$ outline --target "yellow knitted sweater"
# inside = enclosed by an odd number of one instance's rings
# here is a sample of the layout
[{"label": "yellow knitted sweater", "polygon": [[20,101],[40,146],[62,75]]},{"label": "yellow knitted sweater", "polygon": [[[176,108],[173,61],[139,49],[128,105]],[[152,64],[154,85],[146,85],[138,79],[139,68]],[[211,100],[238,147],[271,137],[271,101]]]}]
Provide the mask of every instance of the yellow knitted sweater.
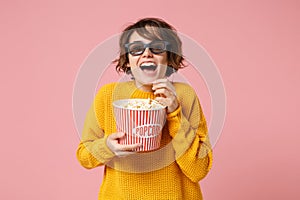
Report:
[{"label": "yellow knitted sweater", "polygon": [[167,114],[166,122],[162,132],[161,146],[159,150],[151,152],[139,153],[125,157],[118,157],[106,146],[106,139],[108,135],[116,132],[116,124],[113,113],[112,103],[114,100],[132,98],[155,98],[153,92],[145,92],[137,89],[133,81],[107,84],[100,89],[96,96],[93,104],[87,114],[81,140],[77,150],[77,158],[82,166],[89,169],[105,165],[104,176],[100,190],[98,199],[109,200],[141,200],[171,200],[175,199],[190,200],[201,200],[202,198],[200,187],[198,182],[206,176],[212,165],[212,152],[208,137],[206,122],[198,98],[194,91],[189,85],[182,83],[174,83],[178,100],[180,105],[174,112]]}]

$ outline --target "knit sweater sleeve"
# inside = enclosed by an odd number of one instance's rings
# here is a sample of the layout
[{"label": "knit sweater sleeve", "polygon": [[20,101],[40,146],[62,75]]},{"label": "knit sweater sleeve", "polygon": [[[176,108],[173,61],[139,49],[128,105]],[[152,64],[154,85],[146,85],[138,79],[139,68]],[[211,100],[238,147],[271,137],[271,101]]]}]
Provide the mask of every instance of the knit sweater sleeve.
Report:
[{"label": "knit sweater sleeve", "polygon": [[[86,168],[89,169],[99,166],[103,165],[109,161],[115,156],[113,152],[107,147],[106,143],[107,135],[105,135],[103,125],[105,123],[101,123],[101,119],[100,122],[97,117],[97,112],[104,113],[105,105],[103,96],[106,95],[104,89],[100,90],[95,99],[87,114],[84,124],[84,128],[83,128],[81,140],[77,150],[77,158],[81,165]],[[106,116],[102,116],[103,118]]]},{"label": "knit sweater sleeve", "polygon": [[[176,161],[182,171],[190,180],[194,182],[198,182],[206,176],[212,166],[212,151],[209,140],[208,135],[207,127],[205,118],[203,113],[197,96],[191,88],[189,91],[189,95],[187,99],[187,92],[186,88],[184,98],[180,99],[179,96],[180,105],[177,110],[167,115],[169,133],[173,139],[172,142],[176,155]],[[180,91],[179,94],[180,97]]]}]

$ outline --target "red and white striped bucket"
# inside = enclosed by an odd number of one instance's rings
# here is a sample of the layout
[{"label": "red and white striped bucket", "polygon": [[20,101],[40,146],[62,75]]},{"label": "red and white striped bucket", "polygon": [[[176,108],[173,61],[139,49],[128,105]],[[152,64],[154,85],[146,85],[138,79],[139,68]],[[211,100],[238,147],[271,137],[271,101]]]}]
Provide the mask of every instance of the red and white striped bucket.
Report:
[{"label": "red and white striped bucket", "polygon": [[135,151],[151,151],[159,148],[161,139],[162,129],[164,125],[166,118],[166,111],[165,107],[161,106],[157,108],[148,109],[134,108],[125,108],[124,105],[126,105],[130,102],[143,101],[150,101],[147,99],[125,99],[121,100],[113,101],[115,119],[116,119],[117,130],[121,132],[125,132],[125,137],[119,140],[119,144],[133,144],[140,143],[144,144],[139,148]]}]

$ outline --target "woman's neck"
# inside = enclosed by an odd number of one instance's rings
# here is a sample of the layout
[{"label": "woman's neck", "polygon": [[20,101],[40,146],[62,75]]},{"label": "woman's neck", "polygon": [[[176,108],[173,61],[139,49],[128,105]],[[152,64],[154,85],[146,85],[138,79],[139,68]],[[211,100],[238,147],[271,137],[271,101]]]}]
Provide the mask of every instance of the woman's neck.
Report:
[{"label": "woman's neck", "polygon": [[146,92],[153,92],[152,88],[152,84],[142,84],[135,81],[135,84],[138,89]]}]

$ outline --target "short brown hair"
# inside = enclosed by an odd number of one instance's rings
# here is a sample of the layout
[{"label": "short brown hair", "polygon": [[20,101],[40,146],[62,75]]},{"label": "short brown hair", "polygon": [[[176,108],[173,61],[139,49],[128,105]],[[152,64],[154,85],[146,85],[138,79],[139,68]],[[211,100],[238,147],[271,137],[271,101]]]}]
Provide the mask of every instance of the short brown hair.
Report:
[{"label": "short brown hair", "polygon": [[114,60],[114,63],[117,63],[116,68],[117,71],[120,72],[130,73],[130,68],[126,65],[129,63],[128,54],[125,49],[125,44],[129,42],[129,39],[133,32],[135,31],[140,35],[145,38],[151,40],[164,40],[170,43],[170,47],[168,49],[167,54],[168,66],[166,74],[168,76],[179,69],[184,67],[183,61],[184,59],[182,55],[182,43],[176,32],[174,28],[166,22],[161,19],[155,18],[144,18],[133,24],[124,29],[120,37],[119,42],[120,53],[118,59]]}]

